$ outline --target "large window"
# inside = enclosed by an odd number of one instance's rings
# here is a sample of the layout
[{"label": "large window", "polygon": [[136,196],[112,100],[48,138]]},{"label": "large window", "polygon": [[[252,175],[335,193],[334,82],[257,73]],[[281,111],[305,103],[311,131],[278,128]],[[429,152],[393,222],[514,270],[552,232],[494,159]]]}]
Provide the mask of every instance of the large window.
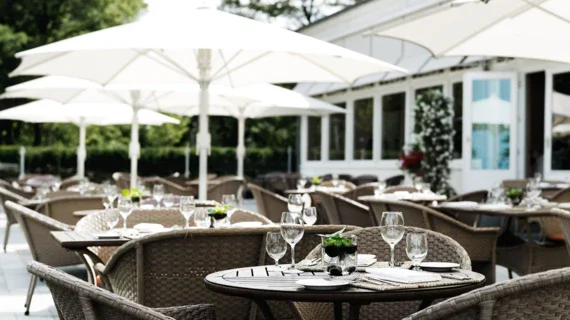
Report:
[{"label": "large window", "polygon": [[405,111],[406,95],[404,91],[399,93],[382,96],[382,143],[381,147],[382,153],[382,159],[398,159],[405,140]]},{"label": "large window", "polygon": [[357,160],[365,160],[372,159],[372,146],[373,124],[373,98],[368,98],[355,101],[354,106],[354,146],[353,157]]},{"label": "large window", "polygon": [[463,82],[458,82],[452,84],[452,102],[454,111],[453,126],[455,133],[453,140],[453,158],[458,159],[462,158],[462,145],[463,115]]},{"label": "large window", "polygon": [[[345,160],[345,134],[346,114],[331,114],[329,117],[330,122],[329,127],[329,160]],[[346,103],[340,103],[336,105],[342,108],[346,108]]]},{"label": "large window", "polygon": [[309,146],[308,155],[308,160],[321,160],[321,117],[313,117],[309,116],[308,119],[308,148]]},{"label": "large window", "polygon": [[[570,170],[570,72],[553,75],[552,111],[552,135],[551,158],[551,170]],[[542,163],[542,158],[537,160]]]}]

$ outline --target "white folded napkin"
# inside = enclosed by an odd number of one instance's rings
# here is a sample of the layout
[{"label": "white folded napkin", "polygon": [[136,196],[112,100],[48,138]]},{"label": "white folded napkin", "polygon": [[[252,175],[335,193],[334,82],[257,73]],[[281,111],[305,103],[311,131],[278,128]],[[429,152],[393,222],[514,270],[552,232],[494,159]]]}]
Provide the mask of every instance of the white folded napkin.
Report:
[{"label": "white folded napkin", "polygon": [[437,274],[411,270],[406,269],[402,268],[368,268],[365,270],[367,274],[366,276],[372,279],[386,280],[394,282],[405,283],[411,284],[412,283],[431,282],[443,280],[441,276]]},{"label": "white folded napkin", "polygon": [[259,227],[263,225],[262,222],[258,221],[247,221],[245,222],[239,222],[232,224],[231,223],[231,227],[240,228],[246,228]]},{"label": "white folded napkin", "polygon": [[376,256],[372,254],[358,254],[357,257],[357,264],[359,267],[363,267],[370,266],[375,263],[377,262]]},{"label": "white folded napkin", "polygon": [[441,207],[458,208],[474,208],[478,206],[478,203],[473,201],[457,201],[455,202],[445,202],[440,204]]},{"label": "white folded napkin", "polygon": [[133,228],[137,231],[143,233],[150,233],[162,231],[164,228],[164,226],[160,224],[146,223],[142,223],[135,225]]}]

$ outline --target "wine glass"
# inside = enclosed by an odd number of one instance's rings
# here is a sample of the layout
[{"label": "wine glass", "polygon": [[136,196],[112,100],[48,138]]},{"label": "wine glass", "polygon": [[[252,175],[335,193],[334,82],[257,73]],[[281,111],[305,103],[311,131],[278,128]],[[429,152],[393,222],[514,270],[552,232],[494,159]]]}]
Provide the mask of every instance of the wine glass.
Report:
[{"label": "wine glass", "polygon": [[195,209],[195,204],[194,197],[192,196],[182,196],[180,200],[180,204],[179,209],[181,213],[184,217],[186,221],[185,228],[185,229],[189,229],[189,220],[190,216],[194,213]]},{"label": "wine glass", "polygon": [[156,206],[158,209],[160,206],[161,201],[164,196],[164,185],[160,184],[157,184],[153,185],[153,197],[157,203]]},{"label": "wine glass", "polygon": [[123,232],[125,232],[127,228],[127,217],[131,214],[133,209],[133,205],[131,200],[125,197],[121,197],[118,199],[118,203],[117,207],[120,214],[123,218]]},{"label": "wine glass", "polygon": [[303,220],[305,224],[306,225],[311,226],[315,224],[317,220],[317,211],[316,207],[307,207],[302,210],[303,215]]},{"label": "wine glass", "polygon": [[119,220],[119,214],[117,210],[113,209],[105,211],[104,215],[106,224],[109,228],[109,230],[111,230],[118,224]]},{"label": "wine glass", "polygon": [[302,273],[302,271],[295,269],[295,252],[294,248],[297,243],[301,240],[304,234],[304,227],[303,220],[300,214],[296,212],[283,212],[281,218],[280,231],[282,236],[286,242],[290,244],[291,248],[291,257],[292,261],[291,265],[289,269],[282,271],[285,273]]},{"label": "wine glass", "polygon": [[338,187],[339,183],[339,175],[335,173],[333,174],[332,175],[332,180],[331,182],[333,187]]},{"label": "wine glass", "polygon": [[408,257],[412,262],[413,268],[415,270],[420,270],[419,266],[426,257],[428,252],[428,246],[427,237],[426,233],[417,233],[409,232],[406,237],[406,253]]},{"label": "wine glass", "polygon": [[237,201],[235,195],[231,194],[227,194],[222,196],[222,204],[226,209],[227,216],[231,218],[237,207]]},{"label": "wine glass", "polygon": [[175,199],[174,200],[174,195],[169,193],[170,194],[165,194],[162,201],[164,205],[166,208],[170,208],[174,205]]},{"label": "wine glass", "polygon": [[285,254],[287,250],[287,243],[279,232],[268,232],[266,236],[266,250],[268,254],[275,262],[275,268],[267,271],[281,271],[278,262]]},{"label": "wine glass", "polygon": [[290,194],[288,198],[288,210],[291,212],[301,213],[303,206],[304,202],[303,201],[302,195],[298,194]]},{"label": "wine glass", "polygon": [[196,210],[194,214],[194,221],[196,226],[200,228],[209,228],[211,221],[210,217],[208,216],[208,212],[205,210]]},{"label": "wine glass", "polygon": [[103,205],[106,210],[110,208],[111,205],[112,207],[112,203],[111,200],[106,196],[108,195],[106,195],[102,197],[102,201]]},{"label": "wine glass", "polygon": [[405,229],[403,216],[401,212],[383,212],[382,214],[380,227],[381,229],[381,235],[384,241],[388,243],[390,247],[390,251],[391,257],[390,266],[393,267],[395,266],[395,262],[394,251],[395,246],[403,237]]},{"label": "wine glass", "polygon": [[382,180],[379,180],[375,187],[374,192],[375,196],[379,196],[379,195],[383,194],[383,193],[387,186],[386,182]]},{"label": "wine glass", "polygon": [[109,209],[112,209],[114,204],[115,200],[118,196],[114,187],[110,187],[108,192],[105,196],[108,200],[109,205]]},{"label": "wine glass", "polygon": [[304,189],[306,186],[307,182],[307,178],[306,177],[302,177],[298,180],[297,184],[297,188],[300,189]]}]

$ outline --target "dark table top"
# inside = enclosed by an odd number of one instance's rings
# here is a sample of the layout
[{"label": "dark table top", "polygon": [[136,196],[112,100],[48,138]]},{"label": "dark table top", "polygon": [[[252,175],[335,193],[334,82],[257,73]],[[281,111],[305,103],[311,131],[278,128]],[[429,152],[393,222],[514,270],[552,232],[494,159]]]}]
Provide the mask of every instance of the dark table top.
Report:
[{"label": "dark table top", "polygon": [[62,247],[71,250],[82,250],[88,247],[107,246],[119,246],[131,240],[126,238],[110,239],[99,239],[92,234],[86,233],[82,233],[74,231],[51,231],[51,237]]},{"label": "dark table top", "polygon": [[294,282],[304,279],[329,277],[323,272],[305,272],[301,274],[284,274],[280,272],[267,271],[267,266],[261,266],[221,271],[208,275],[205,279],[206,287],[215,292],[228,295],[263,300],[279,300],[313,302],[344,302],[365,304],[372,302],[402,301],[419,300],[429,300],[454,296],[467,292],[484,285],[486,279],[483,275],[469,271],[463,271],[481,282],[423,288],[377,291],[349,286],[339,290],[323,291],[315,291],[307,290]]}]

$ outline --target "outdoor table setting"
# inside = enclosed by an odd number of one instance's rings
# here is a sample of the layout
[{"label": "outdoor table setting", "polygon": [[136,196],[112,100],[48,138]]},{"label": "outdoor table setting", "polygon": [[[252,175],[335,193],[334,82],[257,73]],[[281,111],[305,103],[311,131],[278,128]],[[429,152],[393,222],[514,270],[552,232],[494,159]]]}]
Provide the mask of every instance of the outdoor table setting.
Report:
[{"label": "outdoor table setting", "polygon": [[439,195],[432,192],[415,192],[411,193],[407,191],[397,191],[393,193],[381,193],[373,195],[366,196],[362,196],[358,197],[358,200],[366,202],[372,202],[382,200],[402,200],[420,203],[428,203],[442,201],[444,201],[448,198],[444,195]]}]

